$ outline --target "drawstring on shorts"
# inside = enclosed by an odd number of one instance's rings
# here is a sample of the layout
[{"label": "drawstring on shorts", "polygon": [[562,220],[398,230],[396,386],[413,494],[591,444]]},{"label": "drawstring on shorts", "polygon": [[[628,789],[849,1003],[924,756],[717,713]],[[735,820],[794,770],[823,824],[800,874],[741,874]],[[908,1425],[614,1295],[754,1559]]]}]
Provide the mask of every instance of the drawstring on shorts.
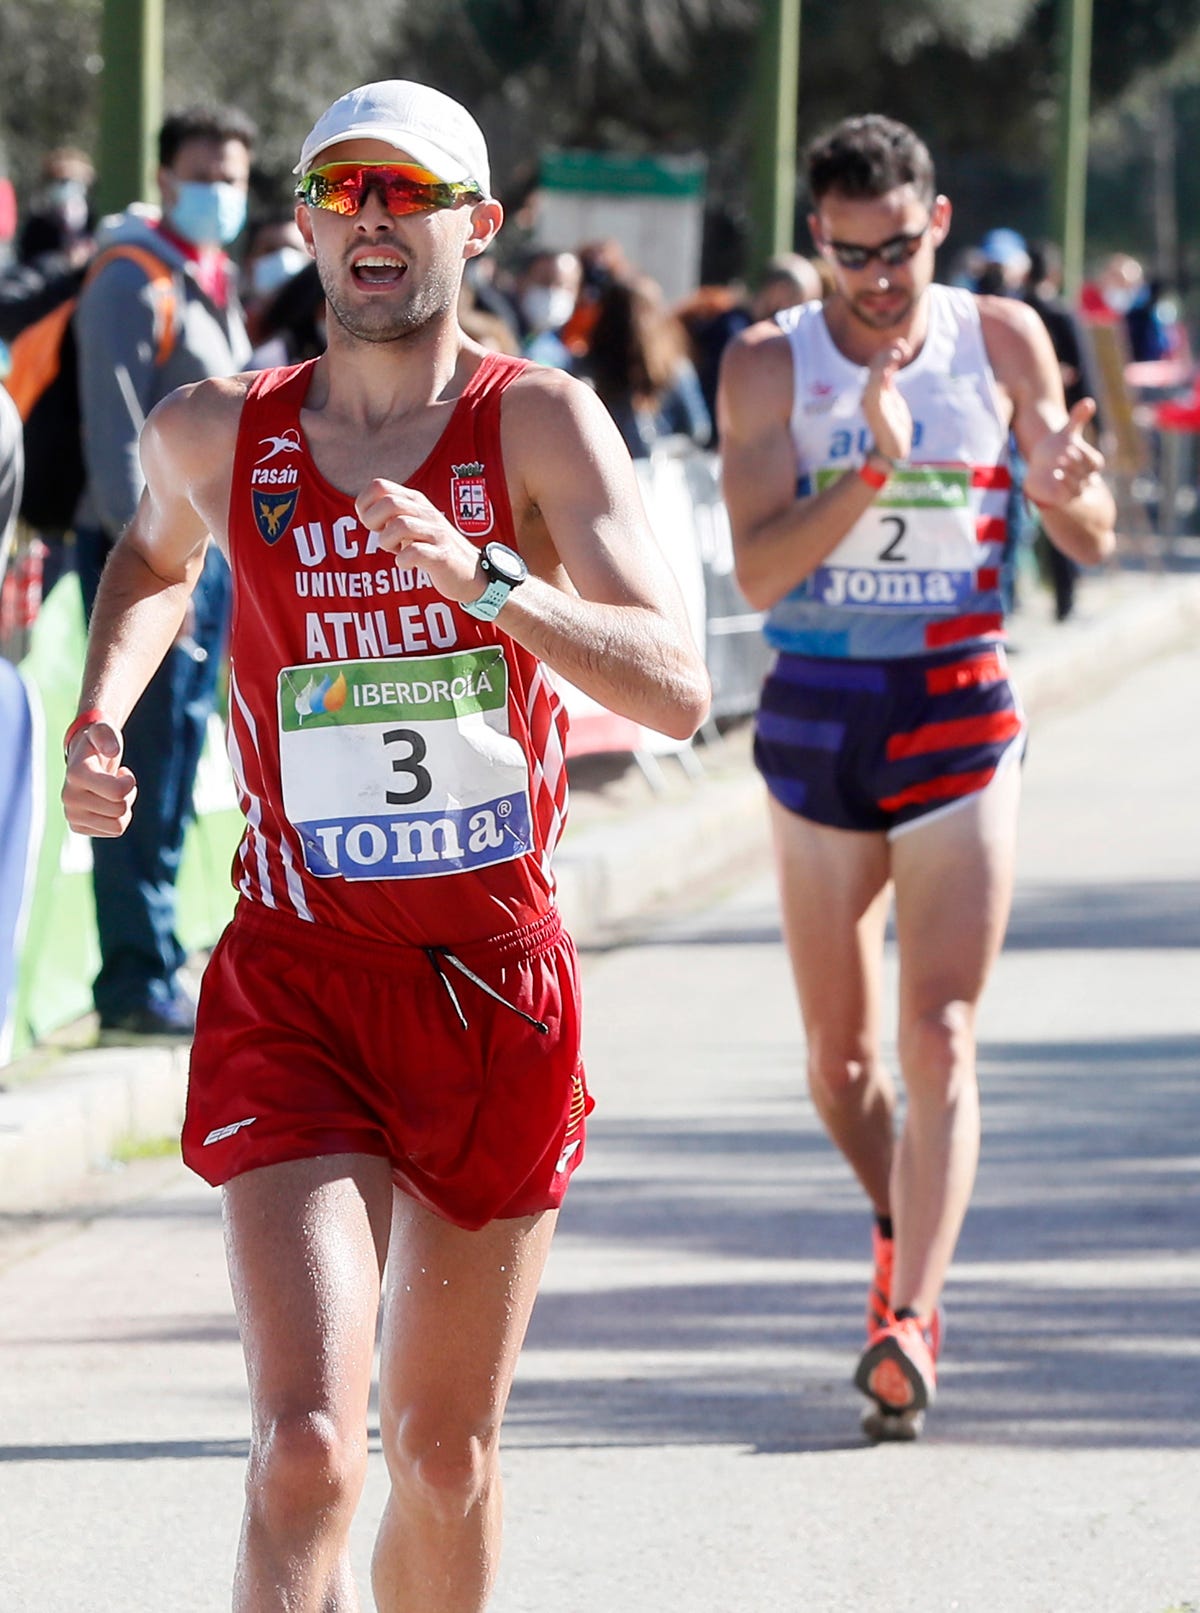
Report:
[{"label": "drawstring on shorts", "polygon": [[453,985],[443,967],[443,960],[450,964],[492,999],[517,1015],[541,1034],[548,1035],[549,1028],[546,1024],[510,1002],[464,963],[448,949],[443,947],[424,947],[423,950],[449,997],[462,1027],[467,1030],[468,1022]]}]

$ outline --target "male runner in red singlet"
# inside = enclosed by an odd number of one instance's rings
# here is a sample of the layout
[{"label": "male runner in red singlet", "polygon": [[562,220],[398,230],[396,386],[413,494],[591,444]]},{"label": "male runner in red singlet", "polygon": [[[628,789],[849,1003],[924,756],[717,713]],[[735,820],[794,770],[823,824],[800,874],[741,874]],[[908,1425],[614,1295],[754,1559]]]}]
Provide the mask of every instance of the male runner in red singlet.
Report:
[{"label": "male runner in red singlet", "polygon": [[346,1542],[364,1474],[376,1315],[383,1300],[379,1422],[392,1487],[373,1561],[379,1609],[474,1613],[486,1604],[500,1541],[499,1427],[560,1201],[583,1152],[585,1109],[575,956],[555,911],[550,859],[565,816],[564,715],[548,667],[617,712],[682,738],[705,714],[709,687],[672,580],[647,529],[628,456],[602,404],[568,376],[484,351],[464,336],[455,317],[464,262],[487,249],[501,224],[482,134],[463,107],[425,86],[393,80],[349,92],[319,119],[301,151],[297,219],[329,300],[328,354],[310,364],[181,389],[154,411],[142,438],[147,494],[107,567],[94,615],[79,716],[67,735],[66,815],[80,833],[119,835],[134,811],[135,781],[121,763],[121,727],[179,626],[210,540],[226,550],[234,574],[229,747],[248,826],[233,869],[240,904],[205,973],[193,1053],[183,1151],[190,1166],[223,1188],[228,1251],[249,1376],[254,1428],[234,1604],[239,1609],[358,1607]]},{"label": "male runner in red singlet", "polygon": [[[1101,478],[1102,458],[1082,437],[1095,405],[1084,399],[1067,415],[1057,363],[1041,322],[1025,304],[933,284],[934,258],[950,227],[950,203],[937,193],[930,154],[911,129],[883,117],[847,119],[810,150],[811,231],[836,283],[832,296],[753,327],[728,350],[720,386],[723,469],[740,581],[749,600],[767,612],[766,634],[779,653],[763,691],[756,727],[755,757],[768,789],[785,930],[807,1036],[809,1083],[816,1109],[874,1205],[876,1273],[868,1306],[868,1341],[854,1380],[869,1400],[863,1427],[871,1438],[914,1438],[935,1390],[942,1288],[971,1194],[980,1144],[974,1030],[977,1003],[1008,922],[1023,719],[1004,666],[1001,572],[1008,558],[1009,431],[1027,464],[1025,489],[1053,543],[1084,565],[1101,560],[1113,547],[1114,504]],[[899,1058],[908,1105],[896,1140],[896,1094],[880,1051],[881,962],[890,885],[894,886],[899,968]]]}]

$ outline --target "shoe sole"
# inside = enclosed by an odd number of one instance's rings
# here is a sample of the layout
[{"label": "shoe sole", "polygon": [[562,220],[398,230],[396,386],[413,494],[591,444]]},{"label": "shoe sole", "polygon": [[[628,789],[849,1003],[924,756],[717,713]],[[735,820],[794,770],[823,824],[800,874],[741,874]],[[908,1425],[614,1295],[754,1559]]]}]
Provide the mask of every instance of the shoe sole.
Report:
[{"label": "shoe sole", "polygon": [[891,1411],[874,1404],[864,1410],[861,1420],[862,1432],[872,1443],[913,1442],[921,1436],[924,1428],[925,1411]]},{"label": "shoe sole", "polygon": [[876,1402],[884,1413],[922,1413],[934,1399],[933,1391],[915,1364],[891,1338],[885,1338],[865,1351],[858,1364],[854,1379],[855,1386],[865,1395]]}]

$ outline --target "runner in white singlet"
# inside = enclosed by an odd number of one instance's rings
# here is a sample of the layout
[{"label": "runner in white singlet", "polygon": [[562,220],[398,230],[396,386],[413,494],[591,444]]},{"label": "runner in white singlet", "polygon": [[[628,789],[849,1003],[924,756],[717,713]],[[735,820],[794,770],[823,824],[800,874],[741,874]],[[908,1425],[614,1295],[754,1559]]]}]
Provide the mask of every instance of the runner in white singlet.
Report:
[{"label": "runner in white singlet", "polygon": [[[868,1339],[854,1379],[869,1401],[863,1425],[870,1438],[914,1438],[935,1392],[942,1289],[972,1191],[980,1141],[974,1029],[977,1003],[1004,934],[1010,899],[1023,721],[1005,671],[1000,587],[1010,431],[1027,465],[1025,488],[1051,540],[1076,561],[1092,565],[1112,550],[1114,510],[1098,454],[1084,439],[1091,399],[1066,412],[1059,369],[1041,321],[1025,304],[933,286],[934,256],[950,230],[950,202],[937,193],[929,151],[906,126],[876,115],[846,120],[809,151],[810,230],[835,282],[830,298],[747,330],[726,352],[719,396],[723,469],[740,583],[780,655],[763,688],[755,755],[768,786],[786,939],[804,1019],[812,1100],[874,1206],[875,1274],[868,1306]],[[891,886],[900,964],[898,1056],[907,1099],[903,1128],[896,1134],[896,1090],[880,1056],[881,961]]]}]

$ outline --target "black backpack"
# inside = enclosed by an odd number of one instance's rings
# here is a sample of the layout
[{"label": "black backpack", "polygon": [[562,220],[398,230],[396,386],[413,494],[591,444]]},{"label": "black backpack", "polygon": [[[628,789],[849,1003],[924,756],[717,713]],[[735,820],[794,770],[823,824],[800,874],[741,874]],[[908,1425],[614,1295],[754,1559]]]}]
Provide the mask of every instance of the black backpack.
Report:
[{"label": "black backpack", "polygon": [[19,514],[37,531],[52,534],[70,529],[86,478],[82,451],[77,356],[72,316],[85,283],[106,263],[121,256],[139,263],[156,288],[158,343],[155,362],[161,366],[174,350],[176,331],[176,300],[172,270],[148,249],[131,244],[112,246],[99,251],[85,267],[68,270],[36,288],[21,304],[6,300],[0,320],[3,333],[14,332],[10,340],[10,368],[4,383],[17,404],[24,426],[24,486]]}]

